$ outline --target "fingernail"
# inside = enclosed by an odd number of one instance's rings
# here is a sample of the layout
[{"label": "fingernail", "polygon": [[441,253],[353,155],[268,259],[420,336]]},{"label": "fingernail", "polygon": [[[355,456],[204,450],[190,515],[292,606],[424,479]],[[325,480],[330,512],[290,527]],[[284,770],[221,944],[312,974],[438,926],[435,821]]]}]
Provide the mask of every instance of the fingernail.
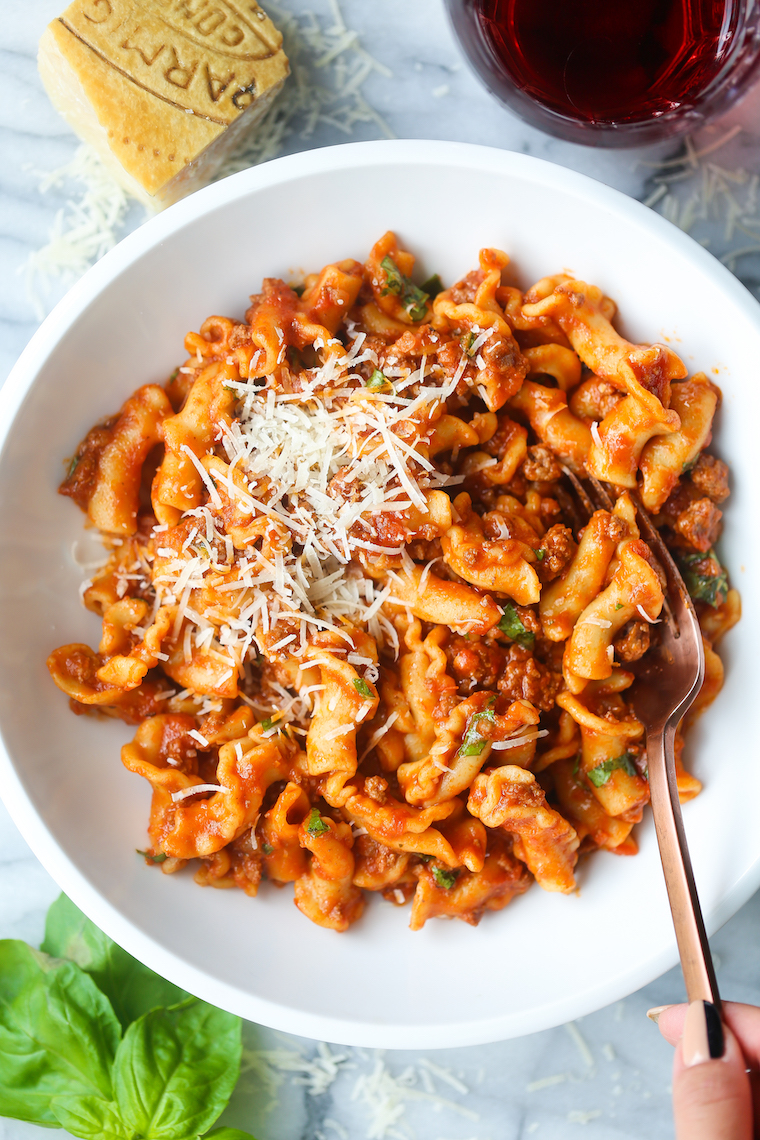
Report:
[{"label": "fingernail", "polygon": [[657,1024],[662,1013],[671,1008],[672,1008],[672,1004],[660,1005],[662,1006],[653,1007],[647,1011],[646,1016],[652,1021]]},{"label": "fingernail", "polygon": [[723,1029],[718,1012],[712,1002],[702,1001],[694,1001],[689,1006],[686,1016],[681,1044],[683,1061],[686,1067],[692,1067],[723,1056],[725,1045]]}]

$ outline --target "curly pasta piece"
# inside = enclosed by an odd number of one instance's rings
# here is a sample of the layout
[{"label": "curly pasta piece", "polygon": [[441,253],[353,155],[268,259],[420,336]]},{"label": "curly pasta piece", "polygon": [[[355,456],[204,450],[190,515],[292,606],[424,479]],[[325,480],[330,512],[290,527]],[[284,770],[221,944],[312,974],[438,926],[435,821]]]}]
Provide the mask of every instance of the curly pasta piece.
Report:
[{"label": "curly pasta piece", "polygon": [[193,384],[183,407],[176,415],[167,417],[162,423],[162,434],[165,445],[165,454],[153,480],[151,497],[154,513],[161,524],[176,526],[183,512],[199,507],[202,500],[203,480],[199,468],[202,457],[213,450],[221,431],[231,423],[232,413],[237,397],[235,392],[225,386],[225,381],[238,380],[239,376],[236,366],[225,361],[213,361],[202,370]]},{"label": "curly pasta piece", "polygon": [[305,915],[318,925],[341,932],[345,932],[353,922],[360,918],[364,908],[364,895],[353,883],[355,863],[352,851],[353,841],[351,827],[345,823],[336,823],[324,815],[318,819],[319,831],[310,825],[310,817],[300,825],[299,838],[302,846],[313,854],[308,871],[295,881],[294,888],[294,903]]},{"label": "curly pasta piece", "polygon": [[648,621],[656,621],[661,611],[665,597],[658,576],[652,564],[652,553],[641,539],[627,539],[618,546],[618,566],[609,585],[588,604],[578,618],[566,647],[563,662],[566,682],[573,692],[578,692],[583,685],[579,679],[603,679],[612,675],[614,652],[612,641],[626,623],[645,613]]},{"label": "curly pasta piece", "polygon": [[275,803],[264,816],[258,826],[267,877],[278,883],[294,882],[307,872],[307,857],[299,839],[300,827],[311,810],[311,804],[304,790],[297,784],[289,782],[279,795]]},{"label": "curly pasta piece", "polygon": [[481,589],[498,592],[512,598],[521,606],[538,602],[541,589],[537,573],[531,564],[537,560],[534,549],[518,539],[489,540],[485,537],[481,519],[471,508],[469,495],[458,495],[454,505],[461,522],[451,527],[441,540],[444,559],[457,575]]},{"label": "curly pasta piece", "polygon": [[410,861],[410,855],[394,851],[367,834],[356,837],[354,848],[355,862],[354,885],[364,890],[382,891],[391,888],[406,876]]},{"label": "curly pasta piece", "polygon": [[404,750],[406,755],[414,760],[421,760],[429,754],[436,738],[434,714],[446,697],[452,697],[456,690],[456,683],[447,673],[447,661],[443,646],[448,636],[447,630],[439,626],[434,628],[422,642],[420,635],[420,623],[416,620],[411,623],[405,639],[408,651],[399,658],[399,680],[412,722],[410,726],[396,724],[404,731]]},{"label": "curly pasta piece", "polygon": [[122,535],[136,534],[141,482],[143,465],[150,452],[162,439],[161,427],[166,418],[173,415],[172,406],[164,390],[157,385],[147,385],[137,390],[125,403],[111,431],[111,438],[100,454],[95,482],[88,505],[88,514],[93,523],[103,532]]},{"label": "curly pasta piece", "polygon": [[464,583],[444,580],[431,573],[425,574],[424,568],[417,566],[412,570],[394,576],[392,601],[408,608],[416,617],[463,632],[485,633],[501,620],[501,610],[491,597],[481,594]]},{"label": "curly pasta piece", "polygon": [[680,425],[680,420],[677,412],[663,407],[658,400],[651,398],[645,405],[637,396],[629,395],[624,397],[597,427],[587,461],[587,472],[597,478],[619,486],[635,488],[639,459],[646,444],[654,437],[676,431]]},{"label": "curly pasta piece", "polygon": [[[314,776],[327,776],[324,794],[330,803],[338,804],[345,782],[355,774],[357,766],[356,735],[358,725],[365,719],[371,719],[378,707],[378,696],[374,685],[361,678],[354,667],[329,649],[337,647],[328,635],[319,635],[315,640],[315,651],[320,654],[304,661],[305,666],[318,666],[323,689],[320,693],[308,732],[306,747],[309,773]],[[359,637],[364,651],[371,649],[371,655],[376,661],[376,651],[372,639],[356,631],[354,637],[355,642]]]},{"label": "curly pasta piece", "polygon": [[615,515],[599,509],[592,516],[585,528],[576,552],[560,577],[543,588],[539,606],[542,628],[545,636],[554,641],[563,641],[569,637],[577,620],[585,609],[598,594],[604,583],[608,567],[618,545],[625,533],[625,527]]},{"label": "curly pasta piece", "polygon": [[[644,726],[627,709],[615,692],[610,695],[608,687],[602,686],[586,694],[584,702],[567,692],[559,694],[556,702],[570,714],[579,726],[582,740],[581,767],[589,789],[608,815],[638,821],[642,808],[650,800],[648,783],[639,775],[630,759],[628,745],[640,739],[644,733]],[[615,680],[616,687],[630,684],[633,679],[631,674],[618,675]]]},{"label": "curly pasta piece", "polygon": [[567,279],[558,283],[551,293],[542,299],[523,305],[527,316],[551,316],[566,334],[579,357],[597,376],[638,397],[645,407],[655,401],[667,409],[670,399],[670,381],[685,378],[687,371],[684,364],[672,350],[662,345],[634,345],[618,334],[610,322],[612,314],[605,307],[606,299],[598,287],[580,281]]},{"label": "curly pasta piece", "polygon": [[223,744],[219,750],[216,775],[220,790],[199,801],[192,793],[176,802],[171,796],[200,785],[203,795],[206,781],[167,764],[162,754],[162,741],[170,719],[166,716],[158,716],[142,721],[133,741],[122,748],[122,761],[128,769],[147,779],[154,788],[149,833],[155,849],[170,856],[186,859],[210,855],[240,835],[256,821],[266,789],[273,783],[288,778],[290,767],[274,740],[263,738],[260,726],[252,727],[247,736]]},{"label": "curly pasta piece", "polygon": [[545,793],[532,773],[513,765],[506,765],[478,775],[473,782],[467,804],[468,810],[490,828],[502,828],[513,837],[514,853],[529,869],[544,890],[567,893],[575,889],[573,870],[577,860],[578,836],[569,822],[546,804]]},{"label": "curly pasta piece", "polygon": [[458,704],[449,715],[436,729],[436,738],[427,757],[401,765],[398,771],[398,779],[407,801],[416,805],[426,805],[447,801],[458,795],[467,788],[489,758],[492,741],[505,741],[518,736],[539,723],[539,713],[529,702],[521,699],[512,703],[504,715],[493,712],[494,695],[480,691]]},{"label": "curly pasta piece", "polygon": [[562,813],[573,825],[581,841],[587,839],[595,845],[613,851],[623,849],[622,853],[635,854],[635,847],[630,847],[630,836],[635,822],[609,816],[592,792],[586,779],[575,768],[575,764],[569,760],[561,760],[554,764],[552,770],[555,791]]},{"label": "curly pasta piece", "polygon": [[300,299],[299,306],[311,322],[324,328],[334,337],[343,321],[356,302],[363,280],[363,264],[351,258],[325,266],[313,279],[307,278],[306,287]]},{"label": "curly pasta piece", "polygon": [[459,871],[452,886],[442,885],[436,878],[434,871],[428,866],[421,868],[413,901],[409,928],[416,931],[422,928],[427,920],[435,917],[458,918],[473,926],[477,925],[485,912],[502,910],[515,897],[525,892],[532,881],[523,864],[511,853],[508,843],[492,835],[482,869],[474,873],[466,870]]},{"label": "curly pasta piece", "polygon": [[109,658],[97,671],[98,680],[125,690],[130,690],[137,687],[150,669],[154,668],[165,655],[162,651],[162,645],[173,623],[175,611],[173,607],[160,607],[152,624],[144,631],[142,640],[134,643],[133,630],[145,620],[149,609],[146,602],[136,599],[123,599],[104,612],[102,636],[99,651],[100,656]]},{"label": "curly pasta piece", "polygon": [[559,389],[549,388],[527,379],[520,389],[510,400],[510,407],[526,416],[542,443],[546,444],[575,471],[583,473],[585,469],[585,461],[592,444],[591,432],[588,426],[569,409],[566,394]]},{"label": "curly pasta piece", "polygon": [[679,416],[680,427],[672,433],[649,441],[642,451],[639,464],[642,477],[641,497],[646,510],[659,511],[683,474],[690,468],[710,439],[713,418],[718,404],[719,392],[703,373],[698,373],[690,380],[673,384],[671,388],[671,406]]},{"label": "curly pasta piece", "polygon": [[554,378],[559,389],[566,392],[576,387],[581,382],[581,362],[573,350],[558,344],[543,344],[522,350],[529,367],[528,376],[548,375]]}]

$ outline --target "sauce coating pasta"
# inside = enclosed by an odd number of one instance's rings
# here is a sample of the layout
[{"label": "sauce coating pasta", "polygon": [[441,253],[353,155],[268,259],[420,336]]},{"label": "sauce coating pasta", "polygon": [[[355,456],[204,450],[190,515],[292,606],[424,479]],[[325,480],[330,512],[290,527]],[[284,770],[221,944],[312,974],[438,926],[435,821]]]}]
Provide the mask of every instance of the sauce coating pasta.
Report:
[{"label": "sauce coating pasta", "polygon": [[[366,262],[339,260],[296,287],[266,278],[242,321],[214,315],[184,341],[189,357],[163,385],[146,383],[80,443],[60,491],[77,503],[103,535],[109,557],[82,592],[86,607],[103,617],[100,646],[70,644],[53,651],[47,665],[75,711],[115,716],[137,727],[121,761],[153,787],[146,861],[171,874],[193,861],[197,883],[257,894],[261,880],[293,885],[295,905],[315,923],[342,932],[362,915],[367,890],[410,908],[412,929],[439,915],[475,923],[537,882],[547,891],[572,892],[579,855],[598,849],[635,855],[634,830],[649,800],[643,727],[627,702],[635,665],[654,645],[664,601],[662,572],[638,530],[631,492],[637,491],[679,561],[700,616],[708,661],[703,689],[687,723],[717,695],[724,675],[714,644],[739,618],[740,602],[714,552],[728,485],[726,464],[706,451],[721,392],[704,374],[691,375],[670,347],[629,343],[612,326],[616,305],[596,287],[561,274],[544,278],[524,293],[505,281],[509,257],[497,249],[480,250],[479,265],[451,287],[413,284],[414,258],[389,231],[374,245]],[[567,470],[605,480],[615,507],[578,520],[565,479]],[[681,799],[697,795],[701,785],[681,764],[684,724],[676,739]]]}]

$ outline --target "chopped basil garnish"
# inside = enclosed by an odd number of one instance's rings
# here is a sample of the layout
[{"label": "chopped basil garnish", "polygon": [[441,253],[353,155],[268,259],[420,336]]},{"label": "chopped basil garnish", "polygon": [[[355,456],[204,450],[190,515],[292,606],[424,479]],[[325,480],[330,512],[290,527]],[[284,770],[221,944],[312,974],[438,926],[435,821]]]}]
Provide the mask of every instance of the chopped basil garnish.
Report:
[{"label": "chopped basil garnish", "polygon": [[439,274],[435,273],[430,276],[421,286],[422,291],[428,294],[431,299],[435,297],[445,289]]},{"label": "chopped basil garnish", "polygon": [[276,726],[279,722],[279,718],[269,717],[264,719],[261,723],[261,727],[265,732],[269,731]]},{"label": "chopped basil garnish", "polygon": [[163,863],[168,858],[167,854],[162,852],[155,855],[147,851],[136,849],[136,853],[156,864]]},{"label": "chopped basil garnish", "polygon": [[429,294],[418,287],[408,278],[401,273],[392,258],[386,256],[380,264],[386,275],[386,285],[382,292],[382,296],[390,293],[398,296],[404,309],[413,321],[420,321],[426,316]]},{"label": "chopped basil garnish", "polygon": [[70,479],[73,475],[79,464],[81,457],[78,455],[74,455],[70,461],[68,467],[66,475],[66,480]]},{"label": "chopped basil garnish", "polygon": [[175,368],[169,379],[173,381],[178,377],[179,373],[179,368]]},{"label": "chopped basil garnish", "polygon": [[313,808],[306,820],[305,825],[307,831],[312,835],[318,835],[328,832],[330,829],[321,816],[317,808]]},{"label": "chopped basil garnish", "polygon": [[618,602],[615,605],[615,611],[617,611],[623,608],[623,604]]},{"label": "chopped basil garnish", "polygon": [[270,844],[265,841],[262,845],[262,850],[265,855],[270,855],[274,852],[274,847]]},{"label": "chopped basil garnish", "polygon": [[535,551],[537,559],[540,561],[543,561],[546,555],[546,551],[545,548],[540,548]]},{"label": "chopped basil garnish", "polygon": [[366,699],[373,699],[374,695],[368,683],[363,678],[354,678],[353,684],[357,692]]},{"label": "chopped basil garnish", "polygon": [[500,631],[525,648],[532,648],[535,641],[535,636],[533,632],[526,629],[515,609],[510,603],[503,608],[503,615],[497,627]]},{"label": "chopped basil garnish", "polygon": [[375,368],[366,383],[366,387],[372,390],[379,391],[393,391],[393,384],[387,378],[382,371]]},{"label": "chopped basil garnish", "polygon": [[477,338],[474,333],[471,331],[466,334],[467,335],[462,337],[461,342],[462,348],[465,355],[471,359],[474,354],[474,349],[473,347]]},{"label": "chopped basil garnish", "polygon": [[478,730],[478,725],[483,721],[495,722],[493,708],[488,708],[473,715],[469,723],[461,746],[458,752],[457,756],[472,756],[479,755],[487,745],[488,741]]},{"label": "chopped basil garnish", "polygon": [[572,770],[573,776],[577,776],[579,771],[581,757],[580,753],[576,755],[573,765]]},{"label": "chopped basil garnish", "polygon": [[702,601],[716,608],[725,602],[728,591],[728,582],[727,573],[718,560],[713,550],[705,554],[697,553],[678,556],[685,584],[692,598],[696,601]]},{"label": "chopped basil garnish", "polygon": [[436,883],[438,886],[448,890],[453,888],[456,882],[458,875],[458,871],[454,870],[445,869],[435,865],[432,869],[432,873]]},{"label": "chopped basil garnish", "polygon": [[630,776],[635,777],[638,773],[633,761],[633,754],[626,752],[619,756],[607,759],[587,773],[589,780],[597,787],[601,787],[607,784],[613,772],[618,769],[622,769]]}]

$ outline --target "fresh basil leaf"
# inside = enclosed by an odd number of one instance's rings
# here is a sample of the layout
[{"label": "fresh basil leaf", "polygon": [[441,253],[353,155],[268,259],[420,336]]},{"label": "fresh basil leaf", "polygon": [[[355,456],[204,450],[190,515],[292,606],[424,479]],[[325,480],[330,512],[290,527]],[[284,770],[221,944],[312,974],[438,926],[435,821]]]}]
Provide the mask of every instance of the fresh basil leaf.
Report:
[{"label": "fresh basil leaf", "polygon": [[725,602],[729,588],[727,573],[720,563],[712,549],[706,554],[699,553],[680,555],[678,559],[687,590],[695,601],[703,601],[716,609]]},{"label": "fresh basil leaf", "polygon": [[59,1122],[51,1107],[51,1098],[60,1095],[91,1096],[108,1100],[111,1095],[110,1071],[122,1031],[107,998],[100,992],[93,980],[72,961],[57,961],[17,940],[4,940],[0,942],[0,1114],[57,1128]]},{"label": "fresh basil leaf", "polygon": [[279,716],[265,718],[261,723],[261,726],[264,732],[268,732],[277,725],[278,725],[280,720]]},{"label": "fresh basil leaf", "polygon": [[312,835],[322,834],[330,830],[329,826],[323,820],[317,808],[312,808],[306,820],[305,825],[307,832]]},{"label": "fresh basil leaf", "polygon": [[546,549],[542,547],[535,551],[536,556],[539,562],[543,561],[546,555]]},{"label": "fresh basil leaf", "polygon": [[173,1008],[152,1010],[133,1023],[126,1032],[117,1052],[113,1070],[114,1095],[121,1117],[132,1134],[148,1140],[173,1140],[200,1135],[216,1120],[228,1102],[239,1075],[242,1046],[240,1018],[191,997]]},{"label": "fresh basil leaf", "polygon": [[386,295],[389,293],[400,296],[403,292],[404,278],[396,264],[390,256],[386,256],[381,262],[381,267],[384,271],[386,276],[386,285],[382,291],[382,295]]},{"label": "fresh basil leaf", "polygon": [[609,758],[589,771],[587,775],[592,784],[597,787],[606,786],[614,770],[622,769],[631,777],[639,775],[633,761],[633,754],[627,752],[617,757]]},{"label": "fresh basil leaf", "polygon": [[510,603],[503,607],[503,615],[497,627],[501,631],[513,640],[525,648],[532,648],[535,642],[535,636],[533,632],[526,629],[515,608]]},{"label": "fresh basil leaf", "polygon": [[408,278],[403,275],[391,257],[387,256],[381,261],[381,267],[386,275],[386,285],[380,295],[385,295],[389,293],[399,296],[403,307],[413,321],[420,321],[425,317],[427,310],[428,294],[418,287]]},{"label": "fresh basil leaf", "polygon": [[440,275],[436,273],[430,276],[421,286],[421,290],[429,295],[430,299],[436,297],[444,288]]},{"label": "fresh basil leaf", "polygon": [[437,885],[445,889],[452,889],[456,882],[458,875],[458,870],[453,870],[445,869],[435,865],[432,869],[433,876]]},{"label": "fresh basil leaf", "polygon": [[366,699],[374,699],[374,694],[368,683],[363,678],[355,678],[353,681],[354,686],[358,693]]},{"label": "fresh basil leaf", "polygon": [[136,849],[136,853],[154,864],[161,864],[169,857],[166,853],[160,852],[155,855],[146,850]]},{"label": "fresh basil leaf", "polygon": [[204,1134],[203,1140],[211,1140],[212,1137],[215,1140],[256,1140],[250,1133],[235,1128],[225,1127],[220,1127]]},{"label": "fresh basil leaf", "polygon": [[149,1009],[176,1004],[188,996],[185,991],[167,981],[135,959],[98,929],[63,893],[48,910],[42,951],[58,958],[69,958],[90,975],[109,1000],[123,1029]]},{"label": "fresh basil leaf", "polygon": [[470,330],[460,341],[464,355],[470,358],[474,355],[474,349],[473,347],[477,338],[475,334]]},{"label": "fresh basil leaf", "polygon": [[480,755],[489,741],[478,732],[478,725],[483,721],[489,721],[495,723],[493,708],[487,708],[472,717],[467,727],[462,744],[458,752],[458,756],[469,756]]},{"label": "fresh basil leaf", "polygon": [[270,855],[274,852],[274,847],[267,842],[262,843],[262,850],[265,855]]},{"label": "fresh basil leaf", "polygon": [[120,1117],[116,1106],[111,1102],[96,1096],[59,1096],[51,1100],[51,1108],[59,1124],[74,1136],[86,1140],[133,1140],[133,1131],[125,1126]]},{"label": "fresh basil leaf", "polygon": [[375,368],[366,383],[367,388],[374,391],[393,391],[393,386],[390,380],[384,374],[381,370]]}]

